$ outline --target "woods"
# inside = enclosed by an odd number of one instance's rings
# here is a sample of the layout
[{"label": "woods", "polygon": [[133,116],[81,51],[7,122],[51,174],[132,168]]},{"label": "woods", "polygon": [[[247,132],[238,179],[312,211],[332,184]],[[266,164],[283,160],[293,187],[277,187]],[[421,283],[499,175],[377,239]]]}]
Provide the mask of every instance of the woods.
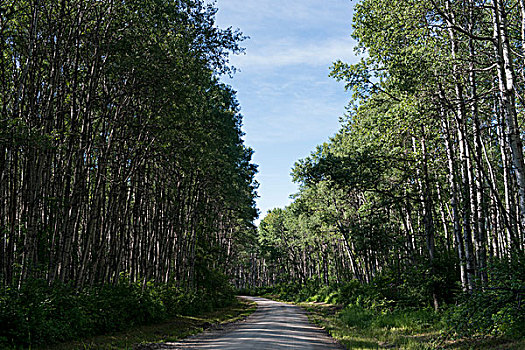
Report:
[{"label": "woods", "polygon": [[523,137],[525,66],[524,5],[522,1],[409,1],[364,0],[355,5],[353,34],[363,58],[356,64],[334,63],[330,75],[345,84],[352,97],[339,132],[294,166],[291,174],[300,187],[292,204],[284,209],[274,209],[262,220],[258,233],[259,245],[254,247],[241,285],[259,287],[293,283],[305,296],[323,286],[334,286],[334,293],[344,294],[341,285],[356,280],[372,289],[376,304],[382,301],[400,306],[432,306],[436,311],[451,304],[458,304],[455,330],[470,333],[523,335],[524,316],[522,302],[524,287],[525,209]]},{"label": "woods", "polygon": [[75,281],[76,286],[116,281],[121,273],[129,274],[131,280],[195,283],[195,260],[203,243],[217,248],[225,260],[235,251],[228,249],[242,230],[248,230],[255,215],[253,200],[255,166],[250,164],[251,151],[242,143],[241,121],[234,93],[216,80],[215,74],[227,72],[226,54],[237,51],[241,33],[213,28],[214,9],[196,1],[158,2],[138,1],[129,3],[88,1],[34,2],[13,1],[2,6],[2,39],[2,131],[1,174],[2,280],[4,285],[19,285],[29,278],[43,278],[49,281]]},{"label": "woods", "polygon": [[525,161],[523,151],[525,107],[525,0],[363,0],[354,5],[353,34],[361,60],[353,64],[337,61],[331,66],[331,77],[345,84],[350,100],[338,132],[293,166],[291,175],[299,187],[289,207],[271,209],[256,228],[257,166],[252,161],[253,150],[244,144],[240,110],[235,91],[220,78],[235,71],[228,56],[244,52],[240,44],[246,38],[240,31],[215,25],[216,7],[203,0],[2,0],[0,10],[0,348],[32,347],[146,324],[178,315],[192,315],[232,303],[234,292],[269,293],[293,300],[314,300],[343,304],[339,319],[349,327],[355,324],[393,329],[399,318],[409,319],[422,333],[442,319],[446,336],[501,336],[525,339]]},{"label": "woods", "polygon": [[[234,90],[218,81],[220,75],[229,73],[228,54],[242,52],[239,44],[244,38],[240,32],[216,27],[214,23],[215,8],[201,1],[187,0],[173,1],[7,0],[0,3],[0,279],[5,295],[35,280],[44,280],[49,286],[64,283],[77,290],[105,285],[115,285],[123,280],[141,285],[143,292],[150,284],[174,286],[189,291],[204,288],[231,271],[239,246],[254,228],[256,185],[254,178],[256,166],[251,163],[252,150],[243,144],[242,121]],[[10,314],[3,308],[6,321]]]}]

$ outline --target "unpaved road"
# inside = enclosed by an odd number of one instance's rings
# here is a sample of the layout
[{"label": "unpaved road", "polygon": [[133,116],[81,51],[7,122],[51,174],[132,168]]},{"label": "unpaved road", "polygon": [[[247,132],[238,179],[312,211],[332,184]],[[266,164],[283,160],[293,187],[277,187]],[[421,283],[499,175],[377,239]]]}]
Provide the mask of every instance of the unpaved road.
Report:
[{"label": "unpaved road", "polygon": [[321,329],[309,323],[306,314],[298,307],[261,298],[251,297],[245,297],[257,303],[257,310],[244,321],[230,326],[225,329],[202,333],[177,343],[169,343],[163,344],[162,349],[199,349],[246,350],[293,349],[301,350],[312,349],[342,349],[339,345]]}]

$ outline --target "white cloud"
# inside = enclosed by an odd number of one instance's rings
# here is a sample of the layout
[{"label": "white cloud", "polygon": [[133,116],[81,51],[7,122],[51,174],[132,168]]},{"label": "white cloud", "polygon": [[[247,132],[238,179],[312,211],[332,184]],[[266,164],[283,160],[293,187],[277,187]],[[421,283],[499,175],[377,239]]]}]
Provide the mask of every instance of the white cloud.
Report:
[{"label": "white cloud", "polygon": [[251,38],[241,44],[246,47],[246,54],[231,57],[231,63],[241,71],[232,80],[222,77],[237,90],[244,120],[245,139],[247,144],[255,149],[254,161],[260,165],[258,178],[261,183],[259,205],[263,217],[269,208],[286,205],[290,202],[288,195],[296,191],[296,186],[290,182],[290,170],[295,161],[306,156],[319,144],[325,141],[339,129],[338,119],[344,112],[349,99],[343,85],[328,77],[329,66],[338,59],[353,64],[357,59],[353,53],[354,41],[350,37],[353,0],[217,0],[216,5],[219,9],[217,16],[217,26],[222,27],[238,28]]},{"label": "white cloud", "polygon": [[355,62],[357,59],[354,53],[355,42],[349,38],[343,38],[341,39],[333,39],[322,42],[313,42],[283,41],[275,43],[264,43],[267,45],[260,46],[255,50],[248,49],[245,55],[236,56],[232,57],[232,63],[241,70],[277,68],[285,66],[296,65],[323,66],[328,67],[335,61],[339,59],[349,62]]},{"label": "white cloud", "polygon": [[[350,19],[352,12],[352,5],[349,0],[265,0],[218,0],[216,5],[219,9],[219,16],[223,22],[227,22],[231,18],[237,19],[241,18],[245,19],[240,23],[249,24],[255,20],[261,21],[268,20],[277,20],[296,23],[301,22],[332,22],[341,18],[333,14],[347,13],[346,18]],[[234,25],[237,23],[232,23],[229,25]],[[222,18],[224,12],[226,15]]]},{"label": "white cloud", "polygon": [[246,141],[257,148],[270,144],[277,144],[288,145],[297,143],[308,142],[311,147],[325,141],[339,129],[338,118],[343,114],[345,102],[339,98],[335,101],[331,100],[331,96],[318,93],[317,99],[314,95],[316,91],[310,93],[300,92],[296,95],[286,95],[287,102],[282,99],[273,97],[266,94],[260,94],[261,101],[256,105],[251,102],[245,104],[245,121]]},{"label": "white cloud", "polygon": [[309,67],[300,66],[293,69],[286,67],[267,71],[263,70],[255,74],[250,71],[239,73],[233,81],[238,89],[238,95],[244,117],[244,122],[247,142],[258,148],[265,144],[289,144],[297,142],[308,142],[311,147],[325,140],[340,128],[338,119],[345,111],[345,107],[349,100],[349,96],[344,90],[344,86],[328,76],[328,67]]},{"label": "white cloud", "polygon": [[280,67],[300,64],[312,66],[318,65],[330,66],[333,61],[340,59],[347,61],[354,59],[354,52],[355,42],[350,36],[351,29],[352,5],[351,0],[217,0],[216,5],[219,9],[217,20],[219,27],[229,27],[240,28],[250,39],[241,44],[247,48],[245,55],[231,57],[231,62],[238,68],[242,70]]}]

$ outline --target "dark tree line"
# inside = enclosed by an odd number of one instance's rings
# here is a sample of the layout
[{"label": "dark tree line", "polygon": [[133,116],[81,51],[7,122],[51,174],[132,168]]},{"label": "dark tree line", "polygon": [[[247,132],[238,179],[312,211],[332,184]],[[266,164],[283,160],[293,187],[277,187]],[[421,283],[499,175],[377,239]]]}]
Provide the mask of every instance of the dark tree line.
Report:
[{"label": "dark tree line", "polygon": [[205,280],[212,268],[228,274],[243,239],[253,228],[256,167],[250,162],[252,150],[243,145],[239,110],[234,91],[219,82],[217,76],[229,72],[227,54],[239,52],[242,35],[230,29],[219,29],[214,24],[215,9],[199,0],[139,0],[133,1],[59,0],[3,0],[0,4],[0,276],[3,286],[18,286],[33,278],[74,283],[77,287],[116,282],[123,274],[133,281],[152,281],[193,286]]}]

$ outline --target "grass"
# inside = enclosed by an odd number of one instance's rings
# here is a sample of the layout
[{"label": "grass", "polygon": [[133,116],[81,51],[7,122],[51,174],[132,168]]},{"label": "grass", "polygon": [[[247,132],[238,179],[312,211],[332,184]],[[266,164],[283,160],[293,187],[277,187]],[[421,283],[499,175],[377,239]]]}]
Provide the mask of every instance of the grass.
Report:
[{"label": "grass", "polygon": [[376,313],[364,308],[356,306],[349,306],[344,309],[340,306],[314,302],[297,304],[308,311],[310,320],[323,328],[348,349],[409,349],[413,350],[442,349],[456,349],[460,350],[481,349],[525,349],[525,340],[520,341],[494,337],[485,337],[462,339],[447,339],[443,334],[444,325],[440,317],[431,310],[413,309],[395,311],[383,313]]},{"label": "grass", "polygon": [[234,322],[244,318],[251,314],[256,308],[256,304],[252,302],[242,299],[238,299],[235,303],[230,306],[196,316],[180,316],[161,323],[139,327],[112,334],[103,335],[71,342],[54,345],[50,348],[42,348],[42,350],[52,349],[57,350],[88,349],[102,349],[106,350],[127,349],[132,349],[139,344],[170,342],[179,340],[190,335],[199,333],[215,325]]}]

